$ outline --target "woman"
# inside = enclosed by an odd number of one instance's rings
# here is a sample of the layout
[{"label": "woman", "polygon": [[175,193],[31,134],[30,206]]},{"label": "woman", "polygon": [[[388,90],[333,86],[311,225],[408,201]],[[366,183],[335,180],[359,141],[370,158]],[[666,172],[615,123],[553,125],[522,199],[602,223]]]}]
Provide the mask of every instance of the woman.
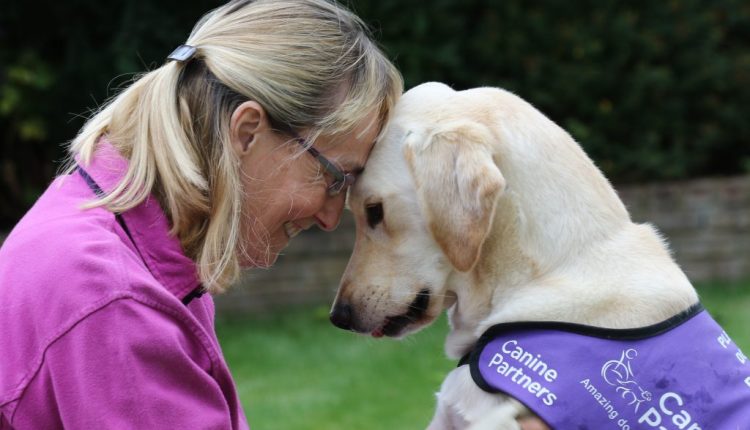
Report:
[{"label": "woman", "polygon": [[0,253],[0,429],[113,428],[227,429],[248,427],[232,379],[222,356],[213,325],[214,309],[210,294],[224,290],[237,277],[240,267],[270,266],[293,235],[316,224],[327,231],[337,227],[347,189],[359,173],[403,85],[399,73],[371,40],[364,24],[350,12],[326,0],[258,0],[232,2],[202,17],[185,44],[164,65],[140,77],[87,122],[71,146],[71,168],[48,188],[8,237]]},{"label": "woman", "polygon": [[355,180],[403,87],[400,75],[371,40],[363,23],[350,12],[325,0],[237,0],[209,13],[197,24],[184,46],[177,49],[163,66],[142,76],[87,122],[71,146],[70,170],[55,180],[8,237],[0,251],[0,429],[208,429],[248,428],[232,379],[222,356],[213,325],[214,308],[210,294],[222,291],[235,280],[241,267],[269,267],[293,235],[314,225],[330,231],[338,224],[348,186]]}]

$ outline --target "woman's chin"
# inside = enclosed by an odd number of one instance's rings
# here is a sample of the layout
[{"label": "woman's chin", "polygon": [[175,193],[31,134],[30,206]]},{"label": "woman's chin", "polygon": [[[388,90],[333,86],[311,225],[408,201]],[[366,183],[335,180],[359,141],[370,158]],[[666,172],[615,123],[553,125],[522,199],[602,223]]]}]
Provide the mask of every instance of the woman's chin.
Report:
[{"label": "woman's chin", "polygon": [[261,268],[268,268],[272,266],[276,261],[278,257],[279,253],[275,252],[268,255],[256,256],[246,256],[240,260],[240,266],[242,269]]},{"label": "woman's chin", "polygon": [[[266,238],[264,246],[250,246],[246,245],[246,254],[240,256],[240,265],[242,269],[257,268],[269,268],[275,263],[279,255],[288,245],[291,239],[286,232],[284,226],[276,230],[270,238]],[[256,237],[255,242],[260,242],[260,239]]]}]

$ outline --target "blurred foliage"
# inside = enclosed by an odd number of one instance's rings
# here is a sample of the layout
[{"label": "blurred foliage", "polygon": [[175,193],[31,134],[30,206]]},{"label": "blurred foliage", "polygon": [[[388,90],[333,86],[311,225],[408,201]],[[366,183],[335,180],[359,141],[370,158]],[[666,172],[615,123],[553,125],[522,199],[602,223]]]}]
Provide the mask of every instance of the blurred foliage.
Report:
[{"label": "blurred foliage", "polygon": [[520,0],[435,0],[421,3],[390,1],[351,2],[357,11],[380,30],[380,39],[397,61],[409,86],[430,80],[441,80],[459,89],[485,85],[505,87],[528,100],[572,134],[610,178],[616,182],[678,179],[697,176],[742,173],[750,163],[750,4],[747,0],[595,1],[555,1],[527,2]]},{"label": "blurred foliage", "polygon": [[[746,0],[591,1],[453,0],[410,1],[392,0],[343,0],[376,30],[376,36],[403,72],[408,87],[430,80],[443,81],[458,89],[484,85],[501,86],[522,96],[572,133],[602,169],[615,182],[677,179],[695,176],[733,174],[750,171],[750,123],[747,119],[750,97],[750,3]],[[62,145],[73,137],[88,114],[138,73],[160,64],[173,48],[184,41],[200,15],[222,2],[201,0],[191,2],[118,0],[106,2],[83,0],[29,2],[6,0],[0,7],[0,226],[11,226],[49,182],[63,153]]]},{"label": "blurred foliage", "polygon": [[0,5],[0,228],[10,228],[50,182],[64,156],[64,145],[76,135],[89,113],[130,82],[134,75],[159,65],[171,50],[186,39],[195,22],[208,10],[223,3],[219,1],[198,0],[187,3],[170,0],[155,2],[128,0],[93,1],[79,0],[29,2],[20,0],[4,0]]}]

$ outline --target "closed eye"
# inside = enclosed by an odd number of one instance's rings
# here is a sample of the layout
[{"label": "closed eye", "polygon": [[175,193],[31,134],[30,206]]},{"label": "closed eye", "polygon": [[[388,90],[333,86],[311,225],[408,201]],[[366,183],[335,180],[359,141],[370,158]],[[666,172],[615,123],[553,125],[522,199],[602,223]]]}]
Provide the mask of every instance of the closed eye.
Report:
[{"label": "closed eye", "polygon": [[373,203],[365,206],[365,210],[368,224],[371,228],[375,228],[378,224],[382,222],[384,214],[383,207],[381,203]]}]

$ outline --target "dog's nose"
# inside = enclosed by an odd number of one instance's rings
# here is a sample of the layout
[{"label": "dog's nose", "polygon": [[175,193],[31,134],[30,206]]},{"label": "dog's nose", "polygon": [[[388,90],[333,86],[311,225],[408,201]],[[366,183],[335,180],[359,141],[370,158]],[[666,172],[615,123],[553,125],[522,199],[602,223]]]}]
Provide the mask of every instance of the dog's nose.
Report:
[{"label": "dog's nose", "polygon": [[351,316],[352,314],[350,305],[346,303],[340,303],[335,305],[330,314],[330,320],[333,325],[342,329],[349,330],[351,329]]}]

